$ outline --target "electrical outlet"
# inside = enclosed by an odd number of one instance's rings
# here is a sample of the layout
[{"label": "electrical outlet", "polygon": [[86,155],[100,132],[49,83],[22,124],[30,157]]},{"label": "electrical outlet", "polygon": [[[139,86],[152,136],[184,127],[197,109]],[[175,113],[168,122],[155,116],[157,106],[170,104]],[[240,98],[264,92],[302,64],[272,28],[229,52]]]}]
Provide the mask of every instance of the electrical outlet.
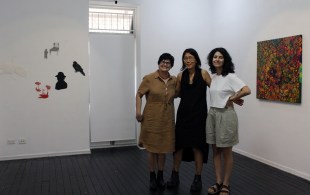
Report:
[{"label": "electrical outlet", "polygon": [[26,139],[24,138],[22,138],[18,140],[18,143],[21,144],[26,144]]},{"label": "electrical outlet", "polygon": [[7,142],[8,145],[11,145],[16,143],[14,139],[8,139]]}]

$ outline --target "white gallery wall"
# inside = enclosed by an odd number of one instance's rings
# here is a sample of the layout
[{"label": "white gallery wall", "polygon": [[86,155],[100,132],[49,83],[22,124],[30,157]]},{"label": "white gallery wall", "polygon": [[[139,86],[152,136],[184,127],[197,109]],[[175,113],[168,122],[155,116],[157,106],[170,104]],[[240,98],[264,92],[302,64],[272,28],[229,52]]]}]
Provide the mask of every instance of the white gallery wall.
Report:
[{"label": "white gallery wall", "polygon": [[[0,160],[22,158],[81,153],[89,153],[89,88],[88,65],[88,2],[83,0],[64,0],[45,1],[31,0],[27,1],[9,0],[2,0],[0,4],[0,91]],[[55,90],[57,72],[63,72],[66,76],[65,80],[68,85],[67,89]],[[49,98],[38,98],[42,91],[37,93],[35,82],[41,82],[40,89],[46,91],[46,85],[50,85]],[[77,61],[83,68],[86,76],[74,72],[72,65],[73,61]],[[46,54],[47,59],[44,58],[44,51],[52,48],[54,42],[59,43],[59,51]],[[25,144],[18,144],[20,139],[25,140]]]},{"label": "white gallery wall", "polygon": [[[310,157],[306,151],[310,146],[310,125],[307,121],[310,115],[309,102],[310,97],[309,86],[310,78],[306,76],[310,71],[307,65],[310,63],[308,46],[310,42],[310,27],[307,20],[310,16],[310,2],[306,0],[256,0],[252,1],[242,0],[197,0],[193,1],[183,0],[157,0],[155,1],[141,1],[140,7],[141,45],[141,68],[140,77],[156,69],[158,56],[163,52],[169,52],[176,57],[175,65],[171,72],[176,75],[181,65],[181,56],[184,49],[191,47],[195,48],[201,57],[202,63],[206,62],[205,58],[208,52],[215,47],[224,47],[228,49],[235,63],[237,73],[249,86],[252,90],[252,94],[245,98],[245,105],[241,108],[236,107],[240,123],[240,144],[235,147],[235,151],[280,169],[310,180]],[[256,100],[256,92],[257,42],[277,38],[295,35],[303,34],[303,69],[302,104],[291,104]],[[202,68],[209,68],[204,63]],[[175,103],[176,109],[178,105],[178,99]]]},{"label": "white gallery wall", "polygon": [[[245,106],[236,108],[240,123],[240,142],[235,151],[281,169],[310,180],[310,156],[306,154],[309,147],[310,125],[306,121],[309,117],[309,67],[309,42],[310,28],[306,20],[310,15],[310,3],[306,0],[215,0],[123,0],[122,3],[136,5],[138,10],[137,37],[137,83],[139,83],[144,75],[156,70],[158,57],[164,52],[169,52],[177,58],[171,73],[177,74],[181,66],[181,56],[184,49],[191,47],[197,50],[206,69],[205,59],[208,52],[215,47],[221,46],[228,49],[236,65],[236,72],[249,86],[252,90],[251,96],[245,98]],[[1,1],[0,12],[0,40],[0,87],[1,91],[0,102],[0,159],[42,154],[80,153],[89,151],[89,82],[88,78],[72,72],[71,62],[76,59],[88,74],[88,34],[87,30],[88,10],[88,2],[83,0],[45,1],[32,0],[25,2],[14,0]],[[302,105],[256,100],[256,43],[260,41],[289,36],[303,34],[303,88]],[[55,84],[55,75],[60,71],[64,71],[69,86],[67,90],[61,91],[51,90],[49,98],[44,100],[37,98],[34,82],[39,81],[46,83]],[[60,50],[58,56],[50,54],[47,62],[43,57],[43,51],[54,42],[60,42]],[[18,139],[26,138],[28,143],[8,145],[6,139]],[[175,104],[177,109],[178,99]]]},{"label": "white gallery wall", "polygon": [[[170,73],[174,75],[178,74],[182,65],[182,53],[187,48],[194,48],[200,56],[202,63],[202,67],[206,68],[205,60],[208,49],[208,41],[210,34],[209,35],[208,24],[206,18],[208,18],[208,5],[206,0],[195,0],[195,2],[187,0],[159,0],[145,1],[141,0],[140,9],[140,31],[141,35],[140,52],[140,72],[137,76],[137,84],[139,85],[143,76],[157,70],[158,66],[157,62],[160,55],[166,51],[175,57],[174,67],[171,69]],[[180,100],[178,97],[174,102],[176,111]],[[138,124],[137,131],[139,135],[140,129]]]},{"label": "white gallery wall", "polygon": [[[310,16],[310,1],[304,0],[255,0],[251,1],[243,0],[217,0],[219,1],[208,0],[208,6],[212,7],[209,13],[208,21],[211,35],[208,41],[210,48],[221,46],[227,48],[231,55],[236,66],[236,72],[249,86],[252,90],[252,94],[245,98],[245,103],[243,107],[237,109],[240,123],[240,143],[235,149],[235,151],[286,171],[310,180],[310,156],[307,151],[310,147],[310,125],[309,121],[310,111],[310,70],[309,66],[310,62],[309,52],[310,44],[310,28],[308,19]],[[302,104],[293,104],[260,100],[256,99],[256,79],[257,57],[257,42],[272,39],[302,34],[303,43],[302,70]]]}]

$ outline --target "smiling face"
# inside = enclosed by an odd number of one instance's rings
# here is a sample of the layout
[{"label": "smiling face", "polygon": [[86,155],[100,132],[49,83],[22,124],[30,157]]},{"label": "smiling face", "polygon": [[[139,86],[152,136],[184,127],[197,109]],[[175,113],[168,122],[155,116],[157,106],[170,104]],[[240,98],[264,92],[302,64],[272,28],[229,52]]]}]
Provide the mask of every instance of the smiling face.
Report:
[{"label": "smiling face", "polygon": [[163,72],[167,72],[172,68],[170,60],[162,60],[159,65],[159,70]]},{"label": "smiling face", "polygon": [[195,67],[197,63],[197,61],[194,56],[189,53],[185,53],[184,57],[183,58],[184,64],[186,65],[187,69],[191,69],[195,68]]},{"label": "smiling face", "polygon": [[212,61],[213,64],[217,71],[217,72],[222,70],[223,68],[224,61],[224,57],[218,50],[214,55]]}]

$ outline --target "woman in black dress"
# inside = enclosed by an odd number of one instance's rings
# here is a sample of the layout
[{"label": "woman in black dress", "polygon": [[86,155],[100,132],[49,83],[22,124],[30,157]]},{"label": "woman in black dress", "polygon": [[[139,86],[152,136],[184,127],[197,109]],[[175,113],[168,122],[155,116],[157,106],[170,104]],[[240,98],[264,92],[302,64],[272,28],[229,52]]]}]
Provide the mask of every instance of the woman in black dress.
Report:
[{"label": "woman in black dress", "polygon": [[176,150],[174,154],[174,161],[172,173],[170,180],[167,183],[167,187],[170,188],[175,187],[179,185],[179,178],[178,171],[182,160],[188,162],[195,161],[195,166],[196,168],[194,180],[190,189],[192,191],[198,191],[202,189],[201,175],[203,164],[207,162],[208,156],[208,146],[206,143],[206,131],[207,105],[206,94],[207,86],[210,86],[211,80],[209,73],[205,70],[201,69],[201,62],[198,54],[194,49],[190,48],[184,51],[182,57],[183,61],[182,72],[178,74],[177,81],[177,89],[178,95],[181,99],[177,113],[176,128],[175,132],[176,140]]}]

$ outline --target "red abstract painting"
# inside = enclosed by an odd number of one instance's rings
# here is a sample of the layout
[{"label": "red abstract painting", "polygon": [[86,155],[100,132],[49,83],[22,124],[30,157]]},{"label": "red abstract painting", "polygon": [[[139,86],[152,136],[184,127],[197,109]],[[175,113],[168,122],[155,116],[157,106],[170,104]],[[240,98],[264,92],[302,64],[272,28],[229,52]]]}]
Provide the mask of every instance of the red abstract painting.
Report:
[{"label": "red abstract painting", "polygon": [[261,99],[293,103],[301,103],[302,85],[302,35],[288,37],[263,41],[257,43],[257,98]]}]

